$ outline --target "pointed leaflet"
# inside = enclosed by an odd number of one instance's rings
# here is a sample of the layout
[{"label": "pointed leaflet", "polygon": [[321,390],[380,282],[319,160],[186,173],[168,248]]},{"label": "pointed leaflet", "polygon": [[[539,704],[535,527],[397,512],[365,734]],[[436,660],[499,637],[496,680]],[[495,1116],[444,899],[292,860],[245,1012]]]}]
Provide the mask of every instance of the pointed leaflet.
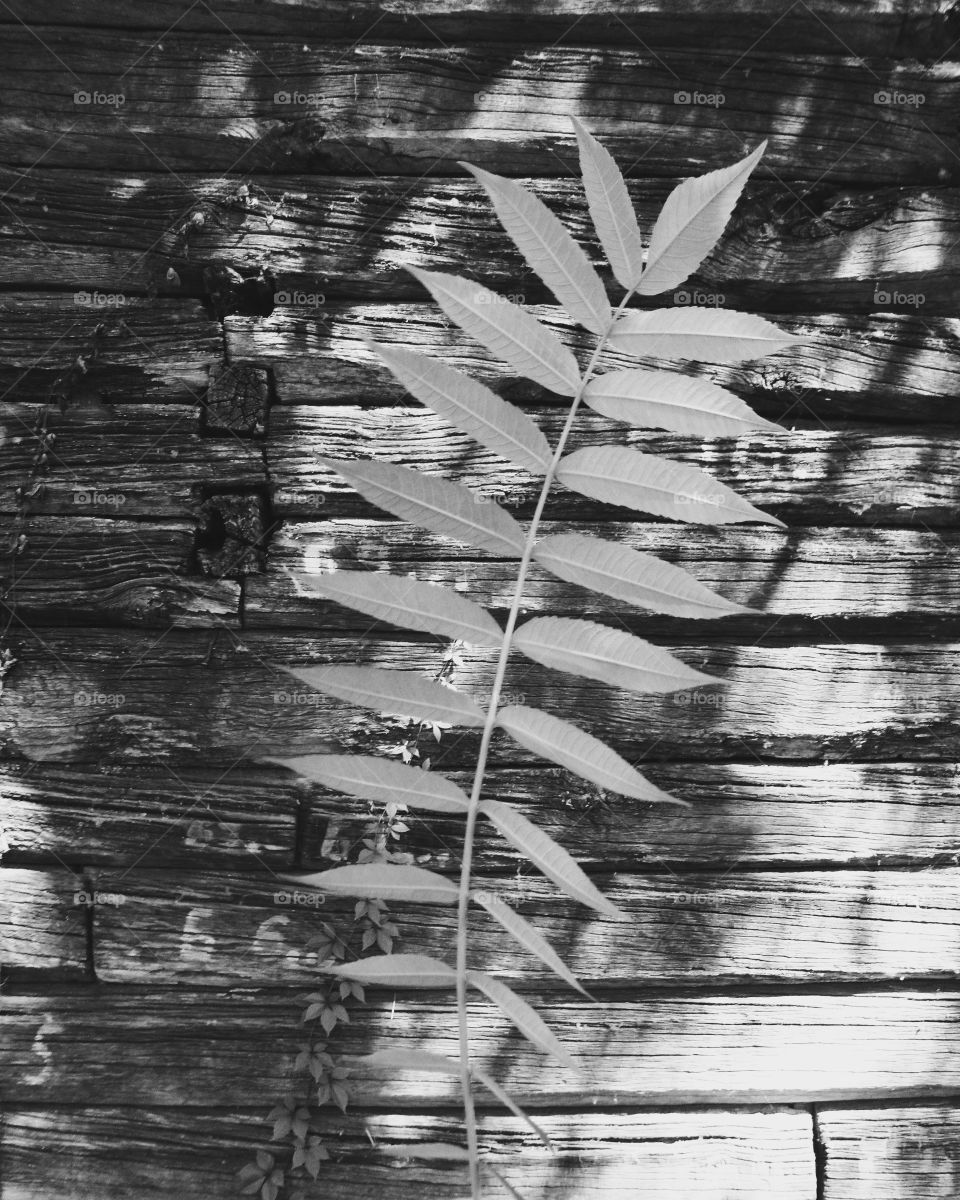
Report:
[{"label": "pointed leaflet", "polygon": [[459,164],[470,171],[486,190],[502,225],[532,269],[539,275],[557,299],[577,322],[598,335],[605,334],[612,313],[603,285],[584,252],[557,217],[532,193],[517,183],[466,163]]},{"label": "pointed leaflet", "polygon": [[525,310],[479,284],[462,277],[408,267],[409,271],[422,283],[449,318],[482,344],[495,356],[511,365],[521,374],[562,395],[574,396],[579,384],[579,371],[573,354],[547,329]]},{"label": "pointed leaflet", "polygon": [[690,808],[689,803],[671,796],[649,782],[620,756],[598,739],[577,727],[550,714],[523,706],[506,706],[498,711],[496,724],[531,752],[558,764],[601,788],[643,801],[669,803]]},{"label": "pointed leaflet", "polygon": [[483,608],[445,587],[383,572],[337,570],[325,574],[289,573],[301,595],[319,595],[391,624],[464,641],[477,646],[500,646],[503,631]]},{"label": "pointed leaflet", "polygon": [[782,433],[781,427],[758,416],[739,397],[712,383],[666,371],[651,371],[638,369],[607,373],[592,380],[584,391],[584,402],[603,416],[637,426],[662,429],[699,436],[735,436],[757,428]]},{"label": "pointed leaflet", "polygon": [[694,670],[662,649],[628,633],[594,622],[570,618],[543,617],[529,620],[514,635],[514,644],[522,653],[544,666],[569,672],[640,693],[666,693],[696,686],[720,683],[719,679]]},{"label": "pointed leaflet", "polygon": [[344,866],[305,876],[281,875],[283,879],[301,886],[317,888],[333,895],[420,903],[455,904],[458,898],[458,886],[446,877],[420,867],[377,862]]},{"label": "pointed leaflet", "polygon": [[339,473],[368,501],[403,519],[460,542],[512,558],[522,556],[525,532],[509,513],[465,487],[406,467],[372,461],[343,461],[319,458],[321,465]]},{"label": "pointed leaflet", "polygon": [[440,774],[372,755],[308,755],[283,759],[270,757],[265,760],[292,769],[305,778],[342,792],[378,803],[407,805],[414,808],[443,813],[467,813],[470,798],[454,783]]},{"label": "pointed leaflet", "polygon": [[392,954],[383,955],[333,967],[322,968],[324,973],[355,982],[377,986],[407,987],[431,989],[452,988],[456,983],[456,972],[444,962],[422,954]]},{"label": "pointed leaflet", "polygon": [[552,459],[550,446],[543,434],[529,416],[468,375],[418,352],[367,342],[370,347],[414,397],[444,418],[454,427],[504,458],[535,474],[544,475]]},{"label": "pointed leaflet", "polygon": [[634,310],[626,312],[615,325],[608,341],[612,348],[635,356],[668,359],[680,358],[715,363],[732,363],[780,352],[808,340],[786,333],[763,318],[734,311],[700,307],[656,309],[644,312]]},{"label": "pointed leaflet", "polygon": [[467,971],[467,979],[472,985],[489,997],[517,1027],[529,1041],[546,1053],[552,1055],[563,1065],[574,1071],[581,1071],[581,1067],[564,1047],[556,1036],[529,1004],[499,980],[485,973],[477,971]]},{"label": "pointed leaflet", "polygon": [[510,805],[494,800],[482,800],[479,808],[504,837],[520,850],[550,879],[570,897],[613,919],[629,919],[628,915],[618,908],[599,891],[567,851]]},{"label": "pointed leaflet", "polygon": [[736,522],[757,521],[784,527],[783,522],[757,509],[710,475],[693,466],[649,455],[624,447],[610,445],[581,448],[560,461],[556,478],[566,486],[594,499],[633,508],[640,512],[688,522],[714,525]]},{"label": "pointed leaflet", "polygon": [[646,267],[637,290],[641,295],[654,295],[678,286],[695,271],[720,238],[749,175],[766,148],[765,141],[747,157],[731,166],[686,180],[675,188],[665,203],[652,232]]},{"label": "pointed leaflet", "polygon": [[626,290],[632,290],[640,279],[643,266],[643,248],[642,237],[624,179],[613,157],[585,128],[575,116],[573,120],[579,147],[581,172],[592,220],[615,278]]},{"label": "pointed leaflet", "polygon": [[513,909],[493,894],[480,891],[472,894],[472,899],[483,908],[526,949],[537,957],[568,984],[590,999],[589,995],[550,944],[536,929]]},{"label": "pointed leaflet", "polygon": [[369,667],[326,666],[305,668],[281,668],[311,687],[355,705],[424,722],[441,721],[468,727],[483,726],[486,715],[469,697],[449,687],[425,679],[412,673]]},{"label": "pointed leaflet", "polygon": [[470,1157],[467,1149],[456,1145],[444,1143],[403,1143],[391,1145],[381,1143],[376,1146],[377,1152],[396,1157],[432,1161],[451,1161],[469,1163]]},{"label": "pointed leaflet", "polygon": [[538,563],[562,579],[645,609],[693,619],[713,618],[752,610],[728,600],[707,588],[684,570],[646,553],[601,539],[579,534],[562,534],[547,537],[535,545],[533,556]]},{"label": "pointed leaflet", "polygon": [[[431,1072],[460,1076],[460,1066],[457,1061],[424,1051],[387,1048],[359,1058],[356,1062],[373,1067]],[[484,1071],[475,1065],[470,1066],[470,1076],[486,1087],[511,1111],[534,1131],[548,1150],[556,1154],[554,1146],[547,1134],[516,1103],[509,1094]]]}]

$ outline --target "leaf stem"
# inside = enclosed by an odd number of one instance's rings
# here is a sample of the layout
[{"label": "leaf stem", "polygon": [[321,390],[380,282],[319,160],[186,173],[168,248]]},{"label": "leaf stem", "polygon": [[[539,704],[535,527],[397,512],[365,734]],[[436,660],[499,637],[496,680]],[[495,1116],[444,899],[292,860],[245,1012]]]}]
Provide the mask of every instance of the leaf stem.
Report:
[{"label": "leaf stem", "polygon": [[515,626],[541,517],[585,389],[591,378],[612,329],[633,293],[631,288],[612,312],[609,323],[599,339],[580,381],[545,477],[527,535],[518,570],[517,580],[505,628],[480,745],[467,816],[459,886],[457,924],[456,981],[460,1069],[470,1168],[471,1197],[475,1200],[481,1200],[480,1168],[475,1111],[471,1089],[469,1029],[467,1009],[467,941],[473,849],[482,785]]}]

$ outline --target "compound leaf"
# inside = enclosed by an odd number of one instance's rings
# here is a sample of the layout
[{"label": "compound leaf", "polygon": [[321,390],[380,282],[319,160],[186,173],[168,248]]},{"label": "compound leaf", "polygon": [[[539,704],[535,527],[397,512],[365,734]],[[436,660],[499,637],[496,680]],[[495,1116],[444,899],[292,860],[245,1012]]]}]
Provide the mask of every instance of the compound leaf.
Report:
[{"label": "compound leaf", "polygon": [[566,850],[511,806],[495,800],[483,800],[479,808],[504,837],[520,850],[550,879],[570,897],[613,919],[630,919],[601,893]]},{"label": "compound leaf", "polygon": [[429,811],[447,813],[467,813],[470,799],[456,784],[439,773],[371,755],[325,755],[319,754],[286,758],[267,758],[266,761],[290,768],[307,779],[356,797],[384,804],[399,804]]},{"label": "compound leaf", "polygon": [[486,190],[501,223],[525,259],[575,320],[599,336],[606,332],[611,314],[604,287],[584,252],[565,227],[538,197],[516,182],[465,163],[461,163]]},{"label": "compound leaf", "polygon": [[757,509],[710,475],[695,467],[639,452],[626,447],[607,445],[582,448],[563,458],[557,470],[557,479],[571,489],[594,499],[635,509],[641,512],[688,522],[714,525],[737,522],[758,521],[783,527],[783,522]]},{"label": "compound leaf", "polygon": [[505,706],[498,711],[497,724],[526,749],[563,767],[601,788],[642,801],[673,804],[683,807],[690,807],[689,803],[671,796],[648,781],[619,755],[597,738],[572,724],[545,712],[524,706]]},{"label": "compound leaf", "polygon": [[460,640],[479,646],[500,646],[503,631],[483,608],[446,587],[384,572],[337,570],[322,574],[289,572],[299,594],[327,598],[365,614],[395,625]]},{"label": "compound leaf", "polygon": [[465,373],[417,352],[370,342],[369,345],[413,396],[448,421],[451,425],[504,458],[535,474],[544,475],[553,457],[549,444],[541,431],[529,416]]},{"label": "compound leaf", "polygon": [[606,373],[592,380],[584,391],[584,402],[603,416],[635,426],[664,429],[679,433],[705,437],[736,436],[754,429],[782,432],[781,427],[758,416],[736,395],[708,381],[696,379],[670,372],[637,369]]},{"label": "compound leaf", "polygon": [[667,199],[652,231],[646,267],[637,289],[639,294],[650,295],[661,293],[679,285],[695,271],[720,238],[748,177],[766,148],[766,140],[744,159],[728,167],[686,180],[676,187]]},{"label": "compound leaf", "polygon": [[373,667],[324,666],[304,668],[281,667],[287,672],[309,686],[358,706],[374,709],[382,713],[403,716],[421,722],[443,722],[470,727],[483,726],[486,715],[469,697],[451,688],[408,672],[389,670]]},{"label": "compound leaf", "polygon": [[575,116],[572,120],[578,141],[581,172],[592,220],[615,278],[626,290],[632,290],[641,278],[643,266],[643,247],[642,236],[623,176],[611,155],[585,128]]},{"label": "compound leaf", "polygon": [[319,458],[320,464],[340,474],[368,501],[403,519],[460,542],[512,558],[521,557],[524,543],[524,531],[511,515],[495,503],[461,485],[399,465],[370,461],[344,461]]},{"label": "compound leaf", "polygon": [[555,336],[522,307],[516,305],[479,284],[462,277],[409,267],[409,271],[421,282],[448,317],[487,348],[494,355],[511,365],[522,375],[561,395],[573,396],[579,385],[579,372],[575,357]]},{"label": "compound leaf", "polygon": [[662,649],[631,634],[594,622],[574,618],[538,617],[527,622],[515,633],[514,644],[521,652],[544,666],[576,674],[640,693],[665,693],[723,681],[690,668]]}]

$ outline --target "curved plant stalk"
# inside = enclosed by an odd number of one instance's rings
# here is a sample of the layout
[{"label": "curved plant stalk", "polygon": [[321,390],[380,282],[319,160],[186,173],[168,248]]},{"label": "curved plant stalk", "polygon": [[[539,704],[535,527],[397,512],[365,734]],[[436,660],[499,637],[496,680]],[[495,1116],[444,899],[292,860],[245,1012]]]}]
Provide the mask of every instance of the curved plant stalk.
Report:
[{"label": "curved plant stalk", "polygon": [[461,1078],[473,1197],[479,1197],[481,1192],[475,1111],[471,1087],[469,1028],[467,1005],[467,958],[470,888],[475,833],[481,793],[492,734],[496,725],[498,707],[526,580],[543,511],[586,387],[592,378],[599,358],[606,346],[609,333],[635,292],[632,288],[622,299],[599,340],[571,402],[570,408],[547,471],[527,534],[504,632],[481,739],[466,821],[458,900],[457,925],[457,1003]]},{"label": "curved plant stalk", "polygon": [[402,1143],[403,1155],[466,1164],[473,1200],[480,1200],[482,1187],[472,1083],[481,1083],[545,1141],[545,1135],[498,1083],[472,1064],[466,992],[473,986],[504,1012],[532,1044],[571,1069],[578,1064],[532,1007],[497,978],[468,967],[470,902],[476,903],[499,928],[569,985],[590,997],[542,935],[499,897],[471,891],[476,828],[481,815],[568,897],[612,919],[630,918],[599,891],[567,851],[507,802],[481,798],[493,731],[498,727],[521,746],[603,788],[652,803],[686,803],[661,792],[601,740],[547,711],[499,703],[512,649],[540,664],[648,695],[721,682],[632,635],[586,620],[534,616],[517,629],[528,571],[533,560],[558,577],[626,603],[683,617],[715,617],[743,610],[674,565],[601,539],[573,534],[537,539],[548,496],[556,481],[583,495],[661,517],[714,524],[742,521],[778,522],[699,469],[618,446],[594,446],[564,454],[582,402],[609,420],[703,436],[776,428],[752,413],[740,398],[711,383],[645,367],[596,375],[606,348],[643,359],[689,356],[708,362],[733,362],[775,352],[798,341],[761,318],[716,309],[627,310],[632,296],[662,293],[690,276],[717,242],[762,148],[730,167],[682,183],[669,197],[654,227],[646,260],[625,182],[609,153],[575,121],[584,184],[592,219],[624,297],[612,311],[602,282],[581,248],[541,200],[518,184],[465,164],[486,190],[509,237],[571,316],[599,339],[583,372],[570,350],[529,312],[466,278],[409,268],[451,320],[517,372],[571,401],[561,434],[553,450],[532,418],[459,370],[394,344],[371,346],[408,391],[478,443],[543,479],[535,509],[526,531],[506,510],[458,484],[389,463],[321,460],[376,506],[442,536],[519,561],[515,588],[503,631],[482,606],[446,588],[394,576],[343,571],[300,578],[308,592],[390,623],[500,649],[486,711],[467,695],[408,672],[351,666],[284,668],[304,683],[343,701],[421,722],[455,724],[482,731],[470,795],[447,778],[386,759],[360,755],[319,755],[274,760],[327,787],[378,803],[464,816],[464,845],[458,882],[418,866],[373,862],[344,866],[295,880],[336,895],[456,906],[455,966],[427,954],[407,953],[324,968],[338,979],[369,986],[456,989],[459,1060],[413,1050],[382,1051],[367,1058],[370,1068],[429,1071],[460,1078],[467,1146]]}]

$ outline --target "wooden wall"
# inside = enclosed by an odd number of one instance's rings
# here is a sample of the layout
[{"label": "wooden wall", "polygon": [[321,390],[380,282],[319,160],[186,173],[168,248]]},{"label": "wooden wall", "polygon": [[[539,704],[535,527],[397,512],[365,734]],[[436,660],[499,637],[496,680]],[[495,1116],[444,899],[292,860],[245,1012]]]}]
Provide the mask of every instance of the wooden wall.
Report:
[{"label": "wooden wall", "polygon": [[[480,1055],[554,1136],[563,1154],[554,1162],[516,1121],[490,1108],[481,1127],[487,1156],[527,1200],[645,1197],[649,1200],[926,1200],[960,1192],[960,784],[960,409],[960,145],[960,17],[947,1],[466,0],[245,0],[189,5],[178,0],[8,0],[0,8],[4,100],[0,129],[0,791],[2,927],[0,1200],[231,1197],[235,1171],[270,1141],[266,1112],[292,1078],[317,923],[350,911],[283,903],[284,875],[354,852],[369,819],[362,805],[297,781],[262,758],[338,747],[375,753],[397,747],[395,724],[297,692],[276,665],[364,661],[435,673],[445,649],[296,595],[287,568],[377,565],[460,586],[498,612],[509,603],[512,565],[387,520],[316,463],[319,455],[373,454],[468,482],[528,517],[533,480],[481,452],[412,402],[361,345],[364,334],[422,348],[489,381],[556,435],[563,410],[450,327],[403,268],[462,270],[527,303],[576,348],[581,341],[508,244],[458,158],[526,179],[598,257],[576,172],[569,114],[579,115],[624,167],[646,232],[677,179],[730,163],[766,136],[770,147],[722,242],[686,289],[716,303],[766,314],[812,340],[791,353],[711,374],[789,432],[707,440],[618,429],[628,443],[705,467],[788,526],[674,527],[558,492],[547,507],[547,528],[593,530],[661,555],[761,614],[702,623],[616,611],[600,598],[534,575],[527,610],[617,619],[727,682],[717,694],[645,699],[516,663],[506,685],[513,698],[580,718],[693,808],[667,812],[604,794],[497,741],[490,783],[566,844],[637,921],[626,930],[564,902],[492,835],[480,843],[479,871],[554,938],[601,1004],[587,1007],[479,923],[475,957],[525,988],[588,1064],[579,1081],[535,1055],[483,1005],[473,1018]],[[456,1089],[435,1077],[355,1075],[349,1114],[323,1117],[333,1156],[307,1197],[460,1196],[457,1174],[382,1153],[417,1138],[458,1137]],[[338,1053],[412,1044],[451,1049],[452,1009],[430,997],[375,993],[335,1037]],[[456,867],[457,822],[414,823],[403,844],[439,869]],[[452,937],[446,911],[400,912],[401,948],[444,952]],[[477,739],[452,733],[421,743],[455,779],[468,770]],[[468,651],[453,682],[480,698],[492,678],[491,657]],[[585,415],[576,444],[609,439],[610,426]]]}]

